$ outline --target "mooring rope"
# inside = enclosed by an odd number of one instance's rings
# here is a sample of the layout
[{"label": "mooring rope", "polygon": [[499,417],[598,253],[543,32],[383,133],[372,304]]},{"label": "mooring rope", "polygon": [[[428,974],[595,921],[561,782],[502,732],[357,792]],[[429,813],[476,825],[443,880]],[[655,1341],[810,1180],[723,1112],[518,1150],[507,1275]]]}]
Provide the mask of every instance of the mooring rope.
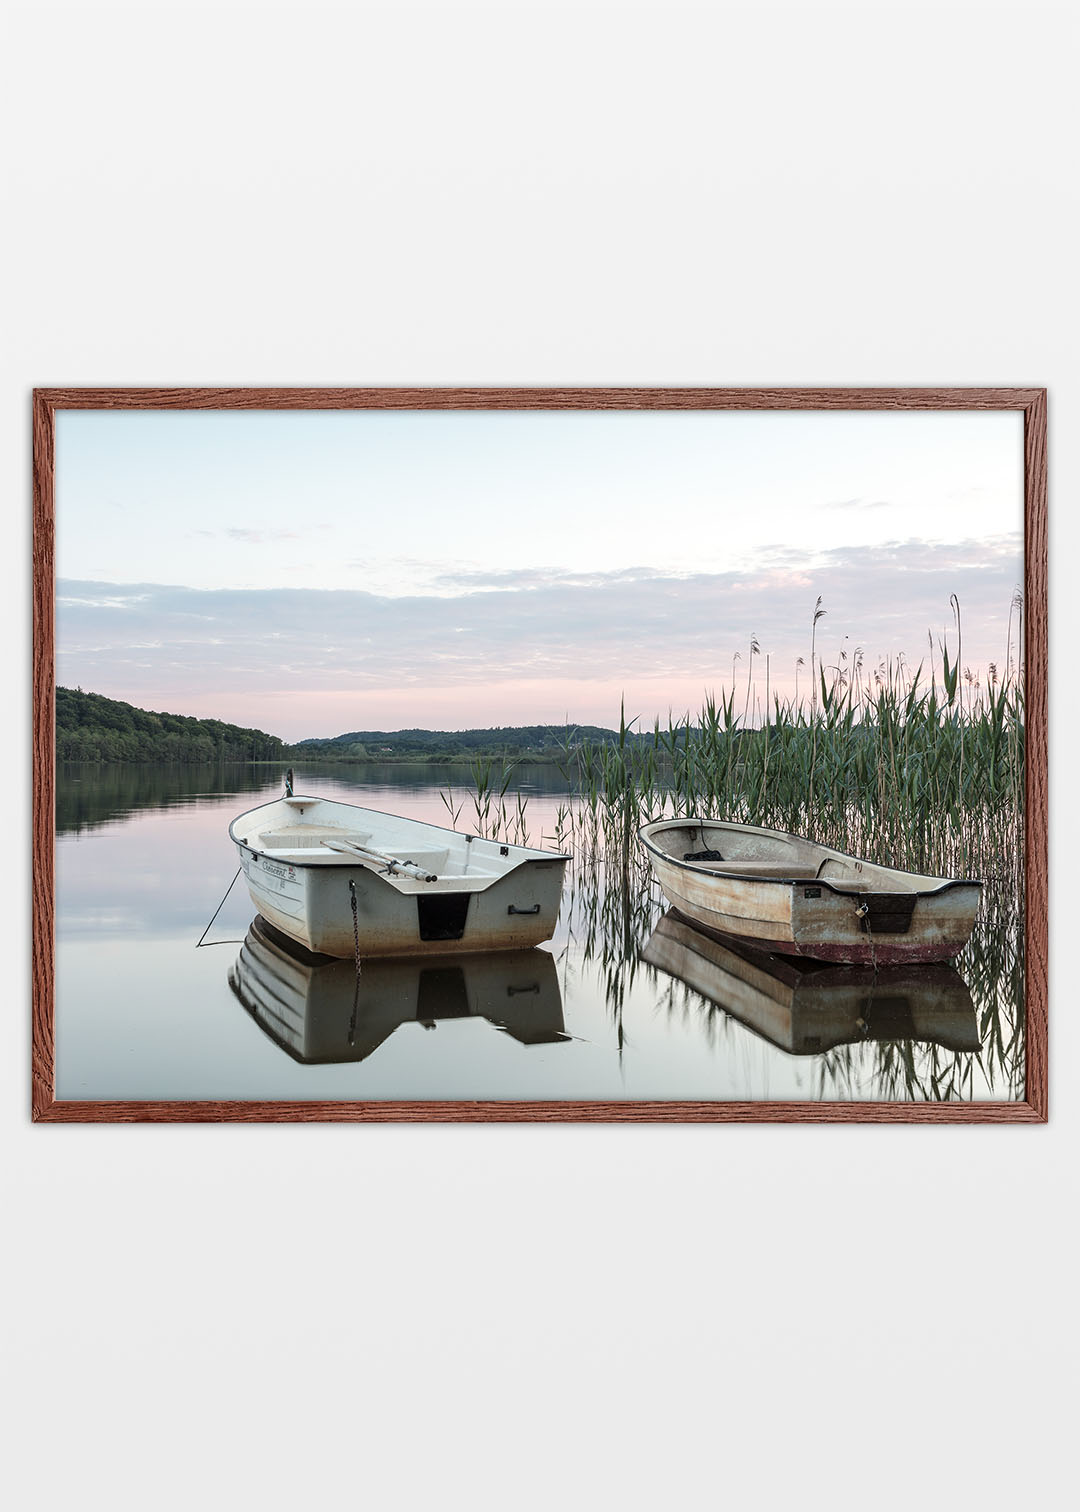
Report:
[{"label": "mooring rope", "polygon": [[[241,872],[242,866],[237,871],[217,907],[213,915],[196,944],[196,948],[201,948],[206,935],[212,926]],[[211,945],[227,943],[243,943],[243,941],[235,940],[209,942]]]}]

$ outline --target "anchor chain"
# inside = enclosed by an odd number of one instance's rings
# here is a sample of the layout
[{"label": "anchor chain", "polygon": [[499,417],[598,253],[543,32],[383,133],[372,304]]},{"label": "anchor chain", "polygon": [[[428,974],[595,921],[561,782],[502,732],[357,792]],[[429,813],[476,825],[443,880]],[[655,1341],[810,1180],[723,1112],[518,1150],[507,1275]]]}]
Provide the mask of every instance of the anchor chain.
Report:
[{"label": "anchor chain", "polygon": [[358,919],[358,910],[355,881],[350,879],[349,883],[354,939],[355,976],[353,1005],[349,1023],[348,1042],[352,1046],[354,1039],[358,1016],[360,982],[362,969],[359,938]]},{"label": "anchor chain", "polygon": [[857,904],[855,910],[856,914],[863,922],[863,927],[868,939],[871,957],[872,968],[876,978],[878,971],[878,964],[873,933],[869,915],[869,904],[864,901],[861,905]]}]

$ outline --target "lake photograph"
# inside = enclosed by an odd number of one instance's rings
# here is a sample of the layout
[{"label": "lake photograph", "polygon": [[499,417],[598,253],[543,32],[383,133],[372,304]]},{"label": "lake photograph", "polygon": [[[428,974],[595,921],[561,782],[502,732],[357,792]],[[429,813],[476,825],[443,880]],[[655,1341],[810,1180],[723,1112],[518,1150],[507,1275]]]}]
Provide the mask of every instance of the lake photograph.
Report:
[{"label": "lake photograph", "polygon": [[1022,1102],[1025,1091],[1025,785],[1024,414],[1009,409],[118,409],[61,409],[55,416],[55,1098],[60,1102],[977,1104]]}]

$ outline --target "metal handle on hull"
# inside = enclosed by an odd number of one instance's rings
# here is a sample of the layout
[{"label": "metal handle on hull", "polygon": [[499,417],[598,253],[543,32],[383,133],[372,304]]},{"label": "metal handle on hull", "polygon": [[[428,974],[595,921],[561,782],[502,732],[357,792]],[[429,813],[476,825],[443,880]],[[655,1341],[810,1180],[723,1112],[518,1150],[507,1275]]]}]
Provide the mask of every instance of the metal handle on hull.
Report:
[{"label": "metal handle on hull", "polygon": [[507,910],[508,915],[534,915],[540,913],[540,904],[538,903],[530,908],[519,908],[511,904]]}]

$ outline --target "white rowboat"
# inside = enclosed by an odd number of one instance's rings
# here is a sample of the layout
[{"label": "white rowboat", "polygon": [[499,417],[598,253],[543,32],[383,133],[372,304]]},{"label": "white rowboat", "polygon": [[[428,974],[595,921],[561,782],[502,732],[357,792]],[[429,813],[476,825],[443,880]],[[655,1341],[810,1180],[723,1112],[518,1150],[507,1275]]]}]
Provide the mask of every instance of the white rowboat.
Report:
[{"label": "white rowboat", "polygon": [[268,922],[308,951],[341,958],[447,954],[526,949],[552,937],[558,917],[567,855],[458,833],[441,827],[327,799],[290,794],[239,815],[229,826],[253,904]]},{"label": "white rowboat", "polygon": [[689,818],[646,823],[638,833],[667,902],[699,927],[738,938],[763,950],[833,962],[876,966],[950,960],[958,954],[969,939],[980,904],[981,881],[920,875],[871,863],[785,833],[752,826]]}]

